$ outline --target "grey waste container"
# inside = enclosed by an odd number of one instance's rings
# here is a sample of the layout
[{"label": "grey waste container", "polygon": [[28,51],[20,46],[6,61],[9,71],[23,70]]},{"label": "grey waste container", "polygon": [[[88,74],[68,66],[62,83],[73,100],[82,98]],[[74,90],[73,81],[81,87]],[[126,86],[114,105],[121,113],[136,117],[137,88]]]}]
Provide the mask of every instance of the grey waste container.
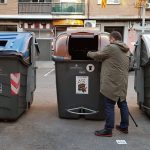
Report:
[{"label": "grey waste container", "polygon": [[144,110],[146,113],[147,114],[150,116],[150,42],[149,44],[150,38],[150,34],[141,34],[138,39],[138,40],[136,44],[135,51],[135,90],[137,93],[137,101],[140,109]]},{"label": "grey waste container", "polygon": [[15,120],[24,112],[28,109],[32,103],[33,99],[33,93],[36,87],[36,77],[35,58],[36,54],[35,49],[35,39],[34,34],[25,32],[10,32],[4,33],[6,32],[1,32],[0,35],[0,120]]},{"label": "grey waste container", "polygon": [[48,61],[53,59],[51,59],[52,55],[52,45],[53,39],[51,38],[37,38],[37,42],[40,50],[40,55],[38,57],[38,61]]},{"label": "grey waste container", "polygon": [[108,33],[100,33],[99,30],[86,28],[78,28],[76,29],[70,29],[65,33],[58,36],[55,42],[55,46],[53,60],[55,61],[56,79],[57,96],[59,117],[62,118],[72,118],[70,119],[84,117],[87,119],[102,120],[105,118],[103,106],[103,97],[100,93],[100,77],[101,63],[92,60],[87,57],[87,51],[97,51],[101,49],[109,43]]}]

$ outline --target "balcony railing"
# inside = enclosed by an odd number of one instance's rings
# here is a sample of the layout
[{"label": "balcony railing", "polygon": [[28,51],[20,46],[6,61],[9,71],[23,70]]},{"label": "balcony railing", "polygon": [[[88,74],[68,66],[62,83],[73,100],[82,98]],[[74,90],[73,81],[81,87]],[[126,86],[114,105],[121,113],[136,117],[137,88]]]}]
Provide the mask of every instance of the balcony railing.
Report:
[{"label": "balcony railing", "polygon": [[76,14],[84,15],[85,13],[85,3],[31,3],[23,2],[19,2],[18,7],[18,13],[21,14],[52,14],[52,15],[54,14],[58,15],[65,14],[67,15]]},{"label": "balcony railing", "polygon": [[17,5],[19,5],[18,8],[18,13],[21,14],[51,14],[52,6],[52,4],[50,3],[21,3],[21,2]]},{"label": "balcony railing", "polygon": [[52,14],[79,14],[83,15],[85,12],[85,3],[53,3],[52,6]]}]

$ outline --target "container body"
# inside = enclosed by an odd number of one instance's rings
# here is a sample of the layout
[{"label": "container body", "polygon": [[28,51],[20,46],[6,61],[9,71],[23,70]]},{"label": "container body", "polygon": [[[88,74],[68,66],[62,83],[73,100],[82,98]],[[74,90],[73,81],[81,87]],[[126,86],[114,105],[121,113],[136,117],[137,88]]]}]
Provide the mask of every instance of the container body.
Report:
[{"label": "container body", "polygon": [[73,61],[69,61],[57,62],[55,63],[56,71],[56,80],[57,92],[58,108],[59,116],[62,118],[78,118],[83,117],[87,119],[103,120],[105,118],[104,115],[104,109],[102,95],[100,95],[100,73],[101,63],[96,62],[91,60],[92,61],[86,60],[71,60]]},{"label": "container body", "polygon": [[104,120],[105,117],[104,112],[104,104],[103,97],[100,93],[100,79],[101,63],[93,60],[86,56],[89,51],[97,52],[95,51],[101,51],[105,46],[109,44],[109,38],[108,33],[101,33],[97,30],[84,28],[76,28],[74,29],[67,30],[67,32],[62,34],[57,37],[55,42],[53,60],[55,61],[56,77],[57,98],[58,102],[58,107],[59,117],[64,118],[78,118],[83,117],[87,119]]}]

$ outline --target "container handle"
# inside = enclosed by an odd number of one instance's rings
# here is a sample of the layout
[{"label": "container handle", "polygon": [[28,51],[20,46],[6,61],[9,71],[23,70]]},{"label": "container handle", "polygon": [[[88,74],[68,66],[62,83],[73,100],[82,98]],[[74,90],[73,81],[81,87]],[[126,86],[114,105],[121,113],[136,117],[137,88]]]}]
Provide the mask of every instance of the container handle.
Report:
[{"label": "container handle", "polygon": [[55,61],[66,61],[71,60],[69,57],[59,56],[52,55],[52,60]]},{"label": "container handle", "polygon": [[144,105],[141,106],[144,108],[150,110],[150,107],[148,107]]},{"label": "container handle", "polygon": [[[66,108],[67,112],[74,114],[81,115],[90,115],[98,113],[100,111],[96,111],[88,108],[82,107],[79,107],[75,108],[67,109]],[[75,112],[78,110],[80,112]],[[85,112],[85,111],[89,111],[90,112]]]},{"label": "container handle", "polygon": [[56,56],[52,55],[52,60],[55,61],[64,61],[64,57],[62,56]]}]

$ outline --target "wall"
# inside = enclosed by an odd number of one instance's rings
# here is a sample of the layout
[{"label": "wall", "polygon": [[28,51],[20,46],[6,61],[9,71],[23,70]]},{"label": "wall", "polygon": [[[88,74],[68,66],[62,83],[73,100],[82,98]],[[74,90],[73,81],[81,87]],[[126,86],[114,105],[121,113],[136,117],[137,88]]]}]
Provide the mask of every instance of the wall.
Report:
[{"label": "wall", "polygon": [[[124,0],[124,3],[122,3],[118,5],[107,5],[106,8],[101,8],[101,5],[97,4],[97,0],[89,0],[90,12],[89,16],[91,20],[93,18],[96,18],[94,19],[106,18],[106,19],[110,17],[115,18],[119,16],[120,17],[138,17],[139,11],[136,7],[135,9],[135,0]],[[148,11],[146,11],[146,15],[149,16],[150,16],[150,10]],[[105,17],[106,16],[108,17]]]},{"label": "wall", "polygon": [[0,15],[14,15],[18,14],[18,0],[7,0],[7,3],[5,4],[0,4]]}]

